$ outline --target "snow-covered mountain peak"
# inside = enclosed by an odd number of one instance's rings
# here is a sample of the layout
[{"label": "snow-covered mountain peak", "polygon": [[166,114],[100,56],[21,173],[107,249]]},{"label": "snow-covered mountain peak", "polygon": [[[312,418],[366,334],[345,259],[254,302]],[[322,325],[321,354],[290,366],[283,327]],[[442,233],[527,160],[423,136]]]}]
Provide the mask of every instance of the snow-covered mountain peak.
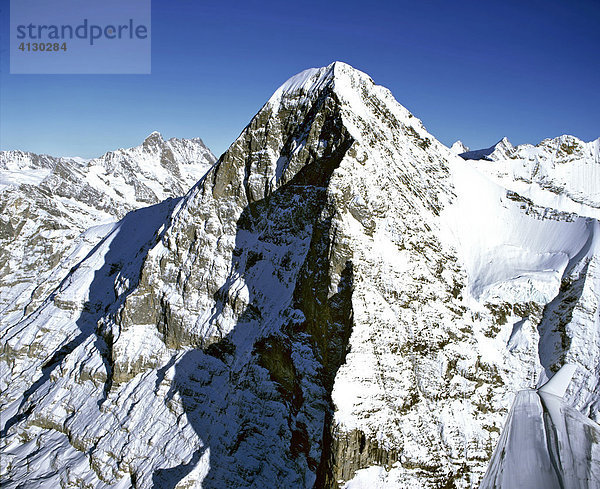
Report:
[{"label": "snow-covered mountain peak", "polygon": [[111,151],[98,158],[88,161],[87,171],[101,180],[111,178],[113,187],[120,184],[126,186],[126,190],[118,189],[122,194],[134,192],[135,199],[148,203],[156,203],[170,196],[183,195],[208,169],[217,160],[200,138],[189,140],[172,138],[166,142],[159,132],[153,132],[139,146]]},{"label": "snow-covered mountain peak", "polygon": [[337,80],[338,82],[344,78],[350,78],[359,79],[373,83],[372,79],[366,74],[343,62],[337,61],[327,66],[319,68],[311,68],[303,71],[291,77],[283,84],[279,87],[270,100],[276,100],[282,96],[299,92],[306,92],[319,91]]},{"label": "snow-covered mountain peak", "polygon": [[161,133],[157,131],[154,131],[146,137],[142,144],[143,147],[147,149],[153,149],[157,146],[159,147],[163,145],[165,141]]},{"label": "snow-covered mountain peak", "polygon": [[586,143],[575,136],[563,135],[558,137],[545,139],[536,145],[524,144],[514,147],[505,139],[487,149],[467,152],[460,155],[463,159],[470,160],[471,165],[508,189],[528,198],[537,205],[600,219],[600,138]]},{"label": "snow-covered mountain peak", "polygon": [[562,135],[557,137],[544,139],[536,145],[526,144],[515,146],[505,137],[489,148],[467,151],[459,155],[465,160],[480,160],[484,159],[495,161],[510,159],[549,160],[556,161],[560,160],[564,162],[577,159],[584,160],[592,163],[600,161],[600,138],[586,143],[573,135]]},{"label": "snow-covered mountain peak", "polygon": [[0,170],[5,170],[14,171],[30,169],[49,169],[54,168],[57,159],[44,154],[37,154],[25,151],[17,150],[7,150],[5,151],[0,151]]},{"label": "snow-covered mountain peak", "polygon": [[[367,145],[376,142],[364,140],[373,138],[375,133],[379,133],[380,143],[394,134],[408,137],[402,142],[409,146],[415,144],[425,150],[436,141],[425,129],[420,121],[396,100],[388,89],[375,83],[369,75],[343,62],[337,61],[325,67],[308,69],[292,77],[276,90],[265,106],[266,110],[261,110],[254,119],[263,122],[265,116],[280,118],[276,114],[280,111],[286,118],[290,109],[307,111],[308,119],[318,117],[318,110],[326,107],[339,112],[342,117],[340,122],[352,135],[357,142]],[[331,104],[324,103],[328,98]]]},{"label": "snow-covered mountain peak", "polygon": [[503,137],[495,146],[494,152],[502,154],[510,157],[510,153],[514,150],[514,147],[507,137]]},{"label": "snow-covered mountain peak", "polygon": [[507,137],[504,137],[495,144],[487,148],[475,150],[469,150],[460,154],[461,157],[466,160],[478,160],[483,159],[492,160],[510,158],[514,151],[514,147]]},{"label": "snow-covered mountain peak", "polygon": [[162,135],[159,131],[153,131],[147,136],[146,140],[153,138],[155,138],[164,139]]},{"label": "snow-covered mountain peak", "polygon": [[309,68],[291,77],[277,89],[270,100],[274,100],[284,95],[300,91],[308,91],[317,89],[331,82],[333,78],[333,70],[331,65],[320,68]]},{"label": "snow-covered mountain peak", "polygon": [[[552,155],[556,158],[573,159],[584,156],[586,152],[590,153],[592,157],[599,161],[600,138],[589,142],[585,142],[575,136],[569,135],[562,135],[555,138],[551,138],[545,139],[536,145],[538,154],[543,154],[547,157]],[[535,150],[531,150],[528,145],[523,145],[522,150],[527,148],[529,152],[535,152]]]},{"label": "snow-covered mountain peak", "polygon": [[458,140],[450,147],[450,149],[454,154],[459,155],[461,154],[469,151],[469,147],[466,146],[462,141]]},{"label": "snow-covered mountain peak", "polygon": [[216,159],[200,139],[191,140],[175,139],[164,142],[158,133],[152,133],[141,146],[109,152],[101,157],[89,160],[41,155],[20,151],[0,151],[0,207],[3,213],[0,223],[0,309],[5,320],[22,316],[27,307],[34,307],[47,291],[57,285],[55,281],[69,270],[54,269],[63,258],[68,264],[68,250],[77,242],[84,250],[87,244],[101,238],[93,233],[84,238],[81,233],[89,228],[119,220],[132,210],[185,194],[206,172]]},{"label": "snow-covered mountain peak", "polygon": [[[223,155],[185,195],[130,213],[119,222],[85,231],[73,253],[47,272],[51,279],[27,289],[0,320],[4,356],[0,359],[3,457],[0,465],[11,489],[26,479],[43,482],[43,489],[66,485],[104,488],[221,487],[387,488],[474,487],[482,475],[515,390],[533,383],[537,371],[570,360],[582,367],[570,394],[587,413],[597,412],[600,340],[597,326],[598,292],[597,222],[552,209],[540,208],[477,171],[476,162],[465,161],[435,139],[388,91],[348,64],[338,63],[297,74],[280,87]],[[196,144],[150,135],[147,145],[109,153],[85,168],[107,183],[146,199],[158,175],[163,189],[180,172],[203,151]],[[0,230],[10,237],[21,224],[3,221]],[[21,287],[21,277],[14,275],[2,290]],[[50,227],[36,246],[43,248],[56,231]],[[511,151],[510,142],[501,140],[493,149]]]},{"label": "snow-covered mountain peak", "polygon": [[[412,116],[408,110],[398,103],[388,89],[375,83],[370,76],[346,63],[338,61],[324,67],[307,69],[290,78],[276,90],[267,103],[274,111],[279,110],[280,105],[306,103],[307,100],[318,98],[319,94],[330,92],[335,95],[340,102],[356,115],[364,116],[370,111],[364,109],[370,97],[377,98],[390,107],[395,116],[400,118],[405,123],[423,128],[421,122]],[[412,117],[412,121],[407,120]]]}]

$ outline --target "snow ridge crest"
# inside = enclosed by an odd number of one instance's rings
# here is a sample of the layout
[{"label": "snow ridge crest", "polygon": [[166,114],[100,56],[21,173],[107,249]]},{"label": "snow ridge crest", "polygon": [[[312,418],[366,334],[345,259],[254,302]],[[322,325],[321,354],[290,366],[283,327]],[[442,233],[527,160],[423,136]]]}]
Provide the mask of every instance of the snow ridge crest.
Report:
[{"label": "snow ridge crest", "polygon": [[270,99],[268,103],[277,107],[282,98],[293,95],[302,94],[309,96],[320,92],[328,87],[334,88],[337,93],[345,91],[347,92],[348,88],[366,84],[368,85],[375,86],[373,80],[365,73],[341,61],[335,61],[327,66],[319,68],[313,68],[307,69],[293,76],[278,88]]}]

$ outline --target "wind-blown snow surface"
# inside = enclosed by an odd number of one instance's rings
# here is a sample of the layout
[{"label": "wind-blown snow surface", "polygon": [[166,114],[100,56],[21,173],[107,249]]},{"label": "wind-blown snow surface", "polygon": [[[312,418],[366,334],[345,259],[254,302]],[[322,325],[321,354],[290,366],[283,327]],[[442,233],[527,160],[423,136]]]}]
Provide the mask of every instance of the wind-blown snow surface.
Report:
[{"label": "wind-blown snow surface", "polygon": [[567,361],[580,367],[567,396],[580,411],[597,419],[600,358],[598,221],[557,207],[546,209],[508,189],[442,145],[384,88],[348,65],[337,63],[295,76],[278,89],[229,149],[185,197],[134,212],[112,228],[35,310],[3,327],[2,390],[3,455],[1,468],[7,487],[55,487],[62,485],[105,487],[168,488],[367,487],[363,482],[385,488],[474,487],[480,482],[515,392],[534,385],[540,368],[551,372]]}]

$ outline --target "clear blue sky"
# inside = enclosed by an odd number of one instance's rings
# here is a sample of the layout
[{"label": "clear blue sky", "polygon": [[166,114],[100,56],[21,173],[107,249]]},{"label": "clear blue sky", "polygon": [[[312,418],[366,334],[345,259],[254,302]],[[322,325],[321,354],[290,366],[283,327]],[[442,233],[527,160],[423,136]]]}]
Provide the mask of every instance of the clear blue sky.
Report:
[{"label": "clear blue sky", "polygon": [[2,57],[0,67],[0,147],[58,155],[97,156],[111,149],[137,145],[154,129],[169,137],[201,137],[217,155],[224,151],[273,92],[285,79],[306,68],[326,65],[335,60],[342,60],[368,73],[378,83],[390,88],[397,100],[422,119],[427,129],[447,145],[459,138],[473,148],[489,146],[505,135],[514,143],[534,142],[566,133],[588,140],[600,137],[600,1],[409,1],[261,1],[152,0],[152,75],[9,75],[8,44],[8,0],[0,0],[2,15]]}]

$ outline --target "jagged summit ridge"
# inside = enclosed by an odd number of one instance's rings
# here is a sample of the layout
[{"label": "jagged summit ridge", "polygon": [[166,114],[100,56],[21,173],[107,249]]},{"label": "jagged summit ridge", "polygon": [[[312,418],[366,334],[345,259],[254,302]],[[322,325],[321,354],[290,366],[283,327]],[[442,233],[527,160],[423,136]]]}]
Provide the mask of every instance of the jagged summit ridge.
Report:
[{"label": "jagged summit ridge", "polygon": [[[536,145],[526,144],[515,146],[505,137],[489,148],[467,151],[459,154],[464,159],[469,160],[486,159],[491,160],[514,159],[530,159],[537,156],[543,158],[553,157],[560,158],[571,157],[570,159],[583,156],[586,160],[589,155],[592,161],[598,161],[600,153],[600,138],[589,142],[585,142],[574,136],[565,134],[554,138],[549,138],[545,139]],[[458,141],[454,144],[462,144],[462,142]]]},{"label": "jagged summit ridge", "polygon": [[[107,198],[118,202],[123,208],[117,209],[119,217],[136,206],[133,202],[156,203],[168,197],[185,193],[216,160],[214,156],[199,138],[189,140],[172,138],[166,142],[158,131],[153,131],[140,146],[108,152],[98,158],[84,159],[76,157],[55,157],[20,151],[0,151],[0,189],[17,186],[23,183],[38,185],[43,184],[56,192],[56,185],[64,185],[56,179],[73,181],[76,186],[90,185],[98,191],[105,193]],[[111,180],[109,185],[105,181],[108,176]],[[95,206],[102,206],[99,201]]]}]

